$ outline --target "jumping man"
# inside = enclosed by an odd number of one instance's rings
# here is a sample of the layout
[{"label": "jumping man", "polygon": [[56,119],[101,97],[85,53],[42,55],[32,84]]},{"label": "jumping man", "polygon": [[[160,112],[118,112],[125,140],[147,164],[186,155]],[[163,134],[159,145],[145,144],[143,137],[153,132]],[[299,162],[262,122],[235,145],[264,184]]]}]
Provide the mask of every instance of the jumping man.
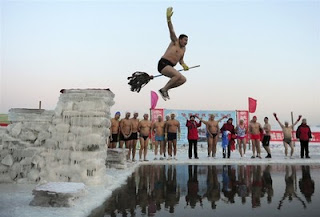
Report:
[{"label": "jumping man", "polygon": [[185,71],[190,69],[185,63],[183,59],[186,50],[186,46],[188,41],[188,35],[181,34],[178,39],[175,33],[171,21],[171,17],[173,14],[173,8],[169,7],[166,14],[167,16],[167,20],[170,36],[171,41],[165,53],[159,61],[158,64],[158,71],[162,74],[170,78],[169,82],[162,88],[159,91],[164,100],[170,99],[168,94],[168,90],[180,86],[186,82],[186,78],[179,72],[175,69],[173,67],[179,62]]}]

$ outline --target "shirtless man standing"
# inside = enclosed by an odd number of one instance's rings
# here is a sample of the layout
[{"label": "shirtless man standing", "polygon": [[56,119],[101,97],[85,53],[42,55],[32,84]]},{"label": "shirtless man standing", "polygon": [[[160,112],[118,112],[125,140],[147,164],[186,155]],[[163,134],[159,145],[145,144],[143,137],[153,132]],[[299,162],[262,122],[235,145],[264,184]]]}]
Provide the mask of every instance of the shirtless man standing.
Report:
[{"label": "shirtless man standing", "polygon": [[120,123],[119,118],[120,120],[120,114],[121,116],[120,112],[116,112],[115,115],[115,117],[111,119],[111,125],[110,129],[112,136],[111,134],[109,148],[116,148],[116,145],[118,141],[119,135],[119,131]]},{"label": "shirtless man standing", "polygon": [[144,114],[144,119],[140,121],[138,126],[138,130],[140,134],[140,143],[139,158],[141,162],[142,160],[142,152],[144,152],[144,156],[143,160],[146,161],[147,161],[146,157],[148,148],[149,141],[149,137],[151,130],[151,121],[148,120],[148,114]]},{"label": "shirtless man standing", "polygon": [[255,150],[257,153],[257,157],[261,159],[261,152],[260,143],[261,133],[263,130],[260,124],[260,123],[257,122],[257,117],[255,116],[254,115],[251,121],[250,120],[249,128],[250,138],[252,142],[252,148],[253,154],[251,158],[255,158]]},{"label": "shirtless man standing", "polygon": [[152,130],[155,134],[155,160],[157,160],[158,148],[159,144],[160,146],[160,160],[161,160],[165,159],[162,157],[164,149],[165,136],[164,135],[165,127],[165,123],[162,119],[162,116],[158,116],[158,120],[157,121],[153,123]]},{"label": "shirtless man standing", "polygon": [[283,132],[284,137],[283,142],[285,149],[285,158],[287,158],[288,150],[288,145],[289,145],[291,149],[290,158],[293,158],[294,148],[292,141],[292,132],[294,128],[294,127],[300,120],[302,116],[300,114],[297,120],[294,124],[289,126],[289,124],[286,120],[285,125],[284,125],[280,122],[276,114],[277,113],[273,113],[274,116],[277,121],[281,127]]},{"label": "shirtless man standing", "polygon": [[[164,158],[166,158],[166,154],[168,145],[168,140],[166,136],[165,135],[164,146]],[[166,128],[166,123],[170,120],[170,116],[169,115],[166,115],[165,119],[166,117],[165,124],[165,130]]]},{"label": "shirtless man standing", "polygon": [[225,118],[227,118],[227,116],[224,116],[217,121],[213,119],[215,119],[215,115],[212,114],[211,113],[208,121],[204,121],[203,119],[199,119],[206,125],[207,132],[209,137],[208,138],[208,156],[209,158],[212,154],[212,158],[216,156],[216,148],[218,140],[219,126],[219,122]]},{"label": "shirtless man standing", "polygon": [[171,118],[170,120],[166,122],[165,135],[166,138],[167,136],[168,144],[168,153],[169,157],[168,158],[169,160],[172,159],[172,147],[173,145],[174,153],[174,159],[176,159],[177,147],[177,132],[178,134],[178,140],[180,140],[180,132],[181,134],[180,127],[180,122],[175,119],[175,114],[171,114]]},{"label": "shirtless man standing", "polygon": [[138,113],[134,111],[133,118],[130,119],[132,123],[132,132],[130,140],[131,138],[131,143],[129,148],[129,152],[128,154],[130,160],[130,150],[132,153],[132,161],[135,161],[136,147],[137,142],[138,138],[138,123],[139,125]]},{"label": "shirtless man standing", "polygon": [[171,17],[173,14],[173,8],[169,7],[166,12],[168,25],[170,36],[171,41],[165,53],[162,57],[158,63],[158,71],[165,76],[171,78],[167,84],[162,88],[159,91],[164,100],[170,99],[168,94],[168,90],[180,86],[186,82],[186,78],[179,72],[175,69],[173,67],[179,62],[185,71],[190,69],[185,63],[183,59],[184,58],[184,54],[186,50],[186,46],[188,41],[188,35],[181,34],[178,39],[175,33],[171,21]]},{"label": "shirtless man standing", "polygon": [[130,118],[130,112],[126,112],[125,117],[125,118],[120,121],[120,139],[119,148],[123,148],[123,144],[125,143],[125,146],[128,147],[129,147],[131,134],[132,132],[132,124],[129,118]]},{"label": "shirtless man standing", "polygon": [[271,137],[271,126],[268,122],[268,117],[265,117],[264,119],[265,125],[264,123],[263,130],[264,132],[262,140],[262,144],[267,153],[267,154],[266,158],[271,158],[271,151],[269,146]]}]

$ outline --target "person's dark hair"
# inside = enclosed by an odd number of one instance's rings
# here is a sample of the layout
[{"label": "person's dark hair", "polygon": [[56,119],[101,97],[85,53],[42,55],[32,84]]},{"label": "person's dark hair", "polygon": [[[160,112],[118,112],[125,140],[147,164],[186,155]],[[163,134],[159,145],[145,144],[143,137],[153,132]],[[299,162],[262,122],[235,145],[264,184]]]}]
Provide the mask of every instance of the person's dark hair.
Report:
[{"label": "person's dark hair", "polygon": [[266,119],[268,120],[268,117],[263,118]]},{"label": "person's dark hair", "polygon": [[182,34],[179,36],[179,40],[184,38],[185,37],[189,38],[188,37],[188,36],[184,34]]}]

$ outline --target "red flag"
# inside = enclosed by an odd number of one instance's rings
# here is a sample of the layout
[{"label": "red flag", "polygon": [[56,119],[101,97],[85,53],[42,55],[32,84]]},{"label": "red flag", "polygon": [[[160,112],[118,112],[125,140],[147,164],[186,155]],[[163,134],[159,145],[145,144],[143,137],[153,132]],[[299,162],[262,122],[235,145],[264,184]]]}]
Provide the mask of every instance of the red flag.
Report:
[{"label": "red flag", "polygon": [[151,92],[151,109],[155,109],[157,104],[158,98],[158,96],[156,92],[152,91]]},{"label": "red flag", "polygon": [[249,109],[248,109],[250,113],[254,113],[256,110],[257,102],[258,101],[254,99],[249,97],[248,99],[249,105]]}]

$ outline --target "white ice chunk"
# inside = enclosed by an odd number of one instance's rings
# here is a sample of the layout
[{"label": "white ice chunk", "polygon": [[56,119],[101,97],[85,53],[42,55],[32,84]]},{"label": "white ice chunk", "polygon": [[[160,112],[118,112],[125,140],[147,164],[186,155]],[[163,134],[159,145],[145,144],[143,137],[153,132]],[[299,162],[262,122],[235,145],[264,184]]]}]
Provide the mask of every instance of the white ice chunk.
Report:
[{"label": "white ice chunk", "polygon": [[3,159],[2,159],[1,163],[4,165],[8,166],[12,166],[14,161],[13,162],[13,158],[11,154],[9,154]]}]

